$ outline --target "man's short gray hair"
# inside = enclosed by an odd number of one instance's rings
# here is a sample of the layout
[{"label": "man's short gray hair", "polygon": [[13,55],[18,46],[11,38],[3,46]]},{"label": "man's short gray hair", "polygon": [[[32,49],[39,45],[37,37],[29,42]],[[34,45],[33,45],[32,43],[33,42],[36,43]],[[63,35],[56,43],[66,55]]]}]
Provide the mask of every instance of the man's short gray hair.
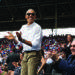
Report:
[{"label": "man's short gray hair", "polygon": [[34,9],[29,9],[26,11],[26,15],[27,14],[29,10],[30,10],[34,11],[35,14],[36,16],[36,14],[35,10]]}]

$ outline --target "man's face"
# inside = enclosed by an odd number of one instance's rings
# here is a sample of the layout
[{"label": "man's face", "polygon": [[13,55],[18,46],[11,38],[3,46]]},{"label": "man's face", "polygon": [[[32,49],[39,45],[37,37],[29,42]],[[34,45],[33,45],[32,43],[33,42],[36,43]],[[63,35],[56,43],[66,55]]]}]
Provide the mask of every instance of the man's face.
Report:
[{"label": "man's face", "polygon": [[75,55],[75,39],[71,44],[70,50],[71,50],[72,55]]},{"label": "man's face", "polygon": [[28,10],[28,11],[25,16],[25,17],[27,20],[28,24],[32,24],[34,21],[36,17],[35,12],[32,10]]}]

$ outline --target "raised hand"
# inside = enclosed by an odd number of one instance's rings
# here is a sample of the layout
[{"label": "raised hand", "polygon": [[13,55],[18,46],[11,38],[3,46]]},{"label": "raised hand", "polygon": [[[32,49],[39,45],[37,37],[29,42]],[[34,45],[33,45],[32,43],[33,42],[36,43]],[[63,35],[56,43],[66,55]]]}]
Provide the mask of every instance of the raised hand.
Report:
[{"label": "raised hand", "polygon": [[16,32],[16,34],[18,38],[19,41],[22,41],[21,32],[19,33],[20,32]]},{"label": "raised hand", "polygon": [[8,32],[9,35],[4,37],[8,39],[10,40],[15,39],[15,38],[12,33]]}]

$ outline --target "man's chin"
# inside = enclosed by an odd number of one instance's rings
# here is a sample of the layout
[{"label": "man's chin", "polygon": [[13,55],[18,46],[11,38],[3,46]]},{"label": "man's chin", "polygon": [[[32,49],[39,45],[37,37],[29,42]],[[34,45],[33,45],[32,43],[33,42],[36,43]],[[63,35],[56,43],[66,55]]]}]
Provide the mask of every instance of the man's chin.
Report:
[{"label": "man's chin", "polygon": [[75,52],[73,52],[72,55],[75,55]]},{"label": "man's chin", "polygon": [[27,22],[30,24],[31,24],[34,22],[32,21]]}]

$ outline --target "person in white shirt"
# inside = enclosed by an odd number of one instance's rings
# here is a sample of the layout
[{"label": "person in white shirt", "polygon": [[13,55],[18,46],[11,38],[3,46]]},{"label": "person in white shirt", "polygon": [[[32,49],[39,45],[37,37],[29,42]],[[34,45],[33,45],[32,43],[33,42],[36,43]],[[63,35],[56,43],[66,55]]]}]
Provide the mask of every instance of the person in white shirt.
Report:
[{"label": "person in white shirt", "polygon": [[37,69],[39,62],[40,64],[41,56],[41,48],[42,34],[42,30],[40,25],[33,21],[36,19],[36,14],[34,10],[32,9],[28,9],[26,13],[25,17],[27,21],[27,24],[23,25],[21,29],[20,28],[20,32],[16,32],[16,33],[18,40],[16,39],[15,38],[9,31],[9,36],[4,36],[7,38],[11,40],[12,39],[14,39],[16,43],[22,42],[23,46],[24,55],[23,59],[21,63],[21,75],[37,75]]}]

